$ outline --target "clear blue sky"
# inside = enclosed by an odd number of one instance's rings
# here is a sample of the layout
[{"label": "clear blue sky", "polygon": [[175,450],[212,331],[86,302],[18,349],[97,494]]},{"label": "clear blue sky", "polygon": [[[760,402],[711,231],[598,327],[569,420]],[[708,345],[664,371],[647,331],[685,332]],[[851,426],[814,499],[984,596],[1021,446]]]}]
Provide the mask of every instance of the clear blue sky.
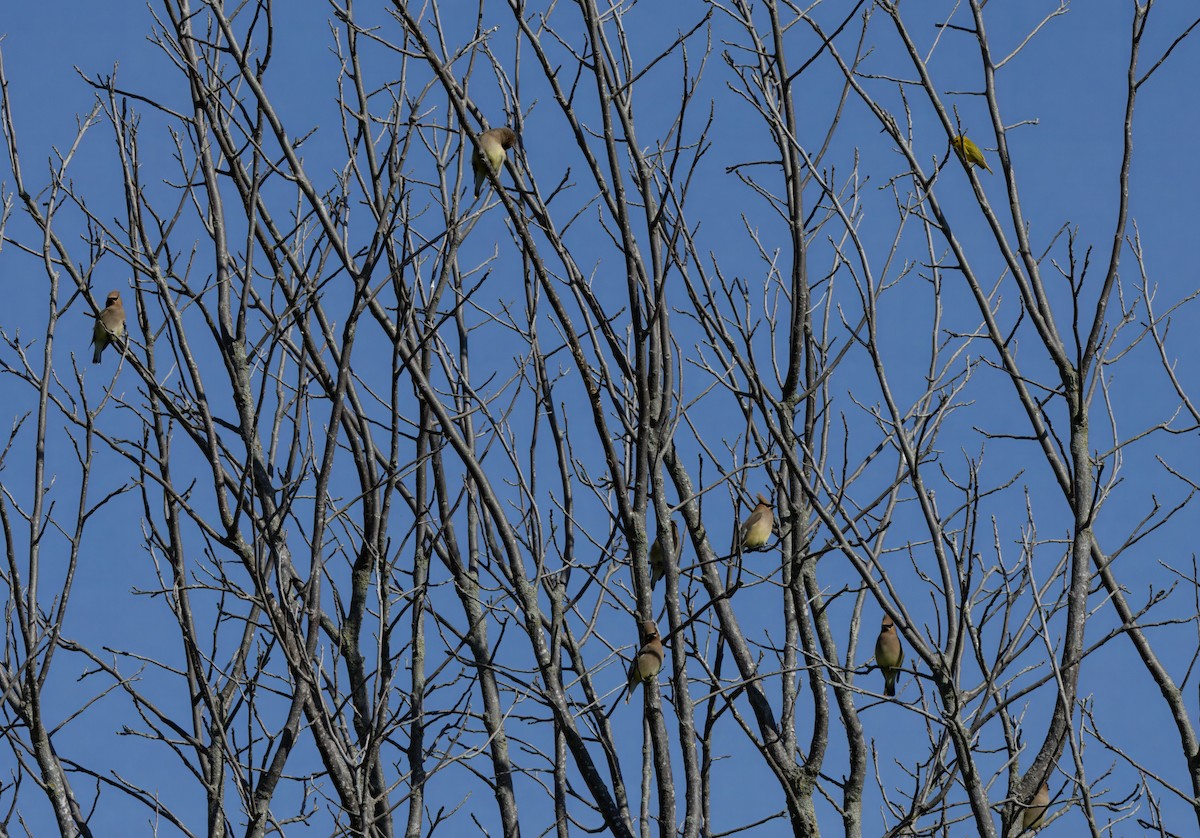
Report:
[{"label": "clear blue sky", "polygon": [[[1000,101],[1010,125],[1009,145],[1034,251],[1040,254],[1063,227],[1078,231],[1079,252],[1094,246],[1091,282],[1098,283],[1111,244],[1130,14],[1129,3],[1078,4],[1050,24],[1002,73]],[[3,56],[26,176],[39,189],[55,149],[66,150],[96,94],[80,79],[117,73],[118,84],[187,106],[186,89],[147,37],[153,20],[142,4],[12,3],[1,24]],[[1160,312],[1197,289],[1196,222],[1200,215],[1200,162],[1178,151],[1200,128],[1194,79],[1200,78],[1200,48],[1189,39],[1139,95],[1130,204]],[[721,41],[737,36],[718,13],[712,57],[698,99],[716,101],[714,126],[689,213],[728,275],[755,278],[764,273],[744,230],[748,216],[770,246],[783,247],[782,226],[725,167],[771,154],[767,138],[747,107],[729,93]],[[158,584],[136,524],[140,508],[131,494],[121,507],[130,517],[91,524],[68,629],[83,641],[171,659],[178,648],[159,604],[131,592]],[[323,4],[301,3],[276,8],[276,64],[267,84],[294,136],[318,128],[302,152],[314,176],[330,184],[339,165],[334,57]],[[1120,636],[1087,661],[1079,695],[1096,695],[1093,707],[1100,729],[1182,789],[1188,785],[1178,741],[1156,689]],[[1127,450],[1120,485],[1099,526],[1104,548],[1113,549],[1157,497],[1164,505],[1180,500],[1185,489],[1165,474],[1159,455],[1197,482],[1195,432],[1184,438],[1156,436]],[[881,258],[891,244],[895,207],[885,181],[899,169],[898,154],[861,106],[852,100],[828,161],[841,184],[858,154],[864,178],[862,235]],[[180,771],[161,749],[115,733],[121,724],[137,725],[116,702],[101,702],[63,731],[61,752],[78,762],[143,776]],[[900,399],[913,398],[921,384],[931,311],[927,286],[912,275],[890,293],[881,330]],[[950,423],[938,446],[954,474],[982,446],[979,432],[1026,433],[1003,374],[983,367],[962,399],[973,404]],[[1157,356],[1143,345],[1114,368],[1111,381],[1119,440],[1170,417],[1172,400]],[[996,156],[982,99],[978,58],[962,34],[946,33],[930,69],[995,168]],[[1196,514],[1191,510],[1124,556],[1121,572],[1135,604],[1177,579],[1159,563],[1191,568]],[[1069,535],[1071,520],[1041,461],[1027,441],[990,443],[983,471],[990,482],[1022,472],[1043,538]],[[554,112],[537,80],[524,80],[526,165],[545,193],[571,168],[576,181],[583,176],[576,148],[554,134]],[[0,256],[7,293],[0,324],[7,336],[39,341],[45,314],[46,279],[37,262],[6,245]],[[714,826],[729,828],[723,809],[772,812],[784,804],[760,760],[736,758],[745,742],[729,727],[731,761],[718,767]],[[925,729],[917,713],[883,704],[861,714],[887,785],[904,788],[904,775],[895,766],[924,751]],[[71,170],[99,215],[123,219],[124,201],[114,169],[111,128],[94,127]],[[1001,266],[961,169],[952,161],[941,173],[940,195],[979,266],[999,275]],[[499,248],[496,290],[482,305],[521,300],[520,261],[497,208],[468,243],[465,263]],[[1189,592],[1169,601],[1161,614],[1191,621],[1153,634],[1195,713],[1197,685],[1184,677],[1197,645],[1195,597]],[[630,15],[632,43],[648,57],[664,47],[700,5],[643,3]],[[820,145],[838,90],[833,66],[814,66],[798,131],[805,146]],[[747,634],[766,643],[780,638],[778,588],[765,583],[739,592],[737,608]],[[1007,55],[1051,5],[994,3],[987,10],[994,52]],[[1142,48],[1146,58],[1159,56],[1196,13],[1189,3],[1159,4]],[[108,793],[96,816],[96,835],[149,833],[145,810]],[[654,96],[678,96],[678,76],[665,72],[645,83],[638,138],[645,147],[657,138],[671,111],[656,112]],[[1172,353],[1185,388],[1196,383],[1197,315],[1186,307],[1171,328]],[[1010,560],[1024,524],[1024,495],[1015,491],[988,507]],[[913,97],[915,146],[925,164],[946,154],[946,138],[927,107]],[[600,277],[624,271],[586,217],[570,233]],[[620,757],[628,777],[635,777],[641,750],[641,717],[633,702],[612,717],[625,732]],[[69,708],[96,689],[60,659],[51,705]],[[909,609],[935,630],[936,612],[926,583],[901,570]],[[480,71],[470,91],[493,125],[503,121],[502,102],[490,75]],[[731,441],[742,432],[740,416],[716,413],[696,420],[713,441]],[[1188,805],[1158,788],[1165,821],[1183,835],[1196,828]],[[147,169],[164,164],[171,156],[158,119],[146,116]],[[1028,742],[1038,745],[1053,693],[1044,687],[1029,699]],[[897,44],[881,34],[864,72],[896,73]],[[202,830],[201,796],[165,785],[161,792]],[[76,480],[72,455],[64,451],[51,456],[51,473],[68,499]],[[716,545],[728,544],[732,527],[723,492],[707,525]],[[883,827],[878,789],[868,780],[864,819],[868,836]],[[1114,616],[1097,595],[1087,637],[1097,639],[1113,627]],[[78,343],[60,342],[56,364],[86,358],[88,326],[80,326]],[[26,787],[21,808],[38,835],[52,823]],[[512,357],[500,336],[475,370],[480,377],[490,362],[502,374]],[[467,806],[485,824],[495,825],[495,805],[480,785]],[[359,20],[398,39],[398,29],[383,10],[358,9]],[[875,386],[860,394],[839,380],[841,407],[868,425],[849,400],[877,401]],[[825,562],[821,572],[830,593],[855,580],[850,569]],[[973,320],[961,290],[947,289],[955,325],[968,330]],[[27,485],[29,458],[10,454],[5,484]],[[1118,762],[1105,786],[1132,793],[1136,775]],[[993,206],[1003,207],[1005,183],[1000,174],[980,175]],[[796,26],[793,67],[813,51],[811,32]],[[91,491],[109,491],[130,477],[116,462]],[[1016,352],[1042,375],[1047,370],[1036,345],[1018,343]],[[497,55],[511,54],[512,23],[502,23],[493,38]],[[1097,448],[1113,436],[1098,398],[1094,423]],[[628,616],[614,611],[603,616],[610,638],[623,637]],[[110,287],[128,287],[128,277],[115,273],[94,279],[98,298]],[[597,681],[613,689],[624,679],[620,658]],[[31,228],[16,212],[6,234],[28,242]],[[828,264],[829,243],[821,232],[812,247],[820,271]],[[1121,277],[1133,293],[1138,266],[1126,251]],[[458,791],[434,787],[432,804],[455,805]],[[868,661],[874,628],[864,628],[856,662]],[[877,79],[872,90],[895,106],[895,84]],[[1042,834],[1075,835],[1076,813]],[[708,382],[685,366],[685,384],[697,395]],[[912,24],[927,50],[938,34],[930,25]],[[819,812],[828,835],[840,832],[832,807]],[[0,377],[5,402],[29,393]],[[826,771],[836,776],[845,766],[837,744]],[[134,400],[137,382],[127,370],[118,384]],[[136,426],[111,409],[106,416],[131,434]],[[88,391],[97,397],[103,377],[88,369]],[[849,620],[848,596],[834,606],[835,620]],[[562,204],[577,207],[592,193],[567,193]],[[1012,313],[1017,292],[1005,290],[1001,310]],[[869,602],[863,626],[876,626],[878,607]],[[751,493],[766,487],[761,469],[747,484]],[[1113,830],[1118,835],[1142,834],[1129,820]],[[920,242],[906,240],[906,257],[920,259]],[[906,676],[903,697],[915,701],[918,686]],[[867,371],[863,356],[851,356],[846,368]],[[1051,566],[1060,555],[1045,547],[1038,558]],[[0,174],[9,195],[13,185],[6,160]],[[1060,287],[1054,300],[1061,318],[1067,295]],[[1102,774],[1107,761],[1088,765],[1092,779]],[[897,533],[889,547],[920,535]],[[685,353],[696,345],[694,334],[681,341]],[[902,265],[893,263],[886,278],[896,280]],[[527,814],[543,805],[521,800]],[[463,16],[464,38],[474,18]]]}]

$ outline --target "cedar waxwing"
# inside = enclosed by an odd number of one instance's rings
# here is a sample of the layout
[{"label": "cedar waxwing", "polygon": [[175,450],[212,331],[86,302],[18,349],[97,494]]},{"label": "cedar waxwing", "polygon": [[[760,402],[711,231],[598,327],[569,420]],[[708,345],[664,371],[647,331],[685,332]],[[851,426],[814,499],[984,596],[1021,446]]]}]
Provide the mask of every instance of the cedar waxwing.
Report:
[{"label": "cedar waxwing", "polygon": [[125,333],[125,314],[118,290],[114,290],[108,294],[105,307],[96,320],[93,330],[92,343],[94,347],[93,364],[100,364],[103,351],[113,340],[123,337]]},{"label": "cedar waxwing", "polygon": [[669,552],[664,550],[660,540],[656,538],[650,550],[649,558],[651,569],[651,591],[655,587],[658,581],[666,575],[668,564],[674,561],[679,548],[679,533],[676,521],[672,520],[670,526],[671,546]]},{"label": "cedar waxwing", "polygon": [[761,494],[757,494],[758,503],[752,513],[740,527],[741,551],[752,551],[762,549],[767,543],[773,530],[774,516],[770,502]]},{"label": "cedar waxwing", "polygon": [[653,620],[646,620],[641,623],[644,642],[630,668],[625,699],[627,704],[638,683],[648,684],[656,679],[663,665],[664,659],[664,649],[656,625]]},{"label": "cedar waxwing", "polygon": [[977,145],[964,134],[956,136],[951,140],[951,144],[960,158],[969,166],[973,164],[982,167],[990,173],[991,171],[982,152]]},{"label": "cedar waxwing", "polygon": [[483,158],[477,151],[472,157],[472,166],[475,176],[474,195],[478,198],[487,179],[487,170],[498,175],[506,159],[506,150],[513,147],[517,141],[517,134],[507,126],[483,131],[479,137],[479,146],[483,153]]},{"label": "cedar waxwing", "polygon": [[1036,830],[1041,824],[1049,804],[1049,792],[1047,783],[1043,782],[1037,793],[1024,810],[1022,818],[1022,825],[1023,831]]},{"label": "cedar waxwing", "polygon": [[895,686],[903,659],[903,650],[892,619],[886,613],[882,619],[882,627],[875,646],[875,656],[876,662],[885,678],[885,697],[895,697]]}]

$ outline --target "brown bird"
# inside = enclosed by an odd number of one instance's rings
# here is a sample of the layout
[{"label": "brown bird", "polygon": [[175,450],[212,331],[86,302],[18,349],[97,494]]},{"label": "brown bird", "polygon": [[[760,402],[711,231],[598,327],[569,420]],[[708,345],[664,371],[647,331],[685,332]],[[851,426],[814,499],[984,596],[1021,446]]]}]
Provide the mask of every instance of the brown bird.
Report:
[{"label": "brown bird", "polygon": [[741,547],[743,551],[761,550],[767,543],[773,530],[774,516],[770,502],[761,494],[757,494],[758,504],[746,521],[741,524],[740,531]]},{"label": "brown bird", "polygon": [[506,150],[513,147],[517,142],[517,134],[507,126],[483,131],[479,137],[479,144],[482,157],[478,150],[472,157],[472,167],[475,175],[474,192],[476,198],[480,195],[489,170],[493,174],[498,174],[506,159]]},{"label": "brown bird", "polygon": [[882,619],[882,628],[875,645],[875,660],[885,678],[885,696],[894,698],[896,681],[903,661],[903,650],[891,617],[885,614]]},{"label": "brown bird", "polygon": [[108,294],[105,307],[96,320],[93,330],[92,343],[94,347],[93,364],[99,364],[104,349],[115,340],[123,337],[125,333],[125,314],[122,302],[118,291],[114,290]]},{"label": "brown bird", "polygon": [[660,538],[656,538],[650,550],[649,558],[651,569],[651,589],[653,590],[656,585],[666,574],[668,565],[673,563],[679,548],[679,533],[676,521],[671,520],[670,527],[671,546],[669,552],[663,549]]},{"label": "brown bird", "polygon": [[641,622],[641,629],[645,640],[630,668],[625,701],[627,704],[638,683],[648,684],[656,680],[664,661],[664,649],[654,620],[646,620]]},{"label": "brown bird", "polygon": [[1043,782],[1037,793],[1024,810],[1022,818],[1022,825],[1023,831],[1036,830],[1041,824],[1049,804],[1049,792],[1047,783]]}]

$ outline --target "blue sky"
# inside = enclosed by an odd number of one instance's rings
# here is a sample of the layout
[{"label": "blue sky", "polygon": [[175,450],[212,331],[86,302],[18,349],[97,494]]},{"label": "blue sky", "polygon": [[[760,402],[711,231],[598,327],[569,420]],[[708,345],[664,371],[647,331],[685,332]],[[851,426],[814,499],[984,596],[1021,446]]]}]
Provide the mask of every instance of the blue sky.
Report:
[{"label": "blue sky", "polygon": [[[1077,231],[1077,254],[1094,247],[1084,299],[1101,280],[1113,232],[1130,15],[1129,4],[1077,4],[1053,21],[1000,74],[998,85],[1019,196],[1036,254],[1058,239],[1052,256],[1065,265],[1065,229]],[[81,80],[115,73],[119,84],[187,109],[188,91],[147,36],[154,22],[143,5],[51,2],[13,7],[3,18],[3,57],[26,177],[39,190],[46,181],[46,161],[67,148],[96,94]],[[1196,291],[1195,221],[1200,214],[1200,163],[1177,150],[1200,126],[1193,81],[1200,75],[1200,51],[1187,39],[1139,94],[1129,201],[1159,313]],[[784,226],[727,167],[773,154],[769,136],[750,109],[729,91],[735,82],[720,55],[739,35],[724,14],[714,15],[713,50],[689,118],[696,132],[713,105],[713,126],[687,212],[713,262],[753,287],[748,304],[755,310],[777,298],[761,291],[767,271],[750,240],[753,233],[789,265]],[[913,224],[901,238],[900,257],[883,267],[895,233],[895,200],[885,183],[902,169],[902,158],[862,105],[851,96],[825,167],[834,183],[844,184],[857,158],[863,181],[859,229],[881,281],[897,283],[885,294],[879,332],[894,394],[907,406],[923,389],[935,302],[922,261],[922,232]],[[980,473],[986,486],[1016,478],[1018,487],[984,504],[981,527],[994,529],[1005,560],[1015,562],[1029,498],[1040,538],[1069,538],[1072,519],[1039,454],[1027,440],[985,440],[981,434],[1027,434],[1005,375],[983,363],[937,441],[946,480],[937,486],[944,513],[956,503],[950,484],[986,446]],[[141,504],[131,492],[89,526],[67,631],[88,643],[170,660],[179,650],[162,602],[132,593],[159,585],[140,531]],[[275,64],[266,86],[294,138],[316,129],[301,149],[308,173],[323,187],[331,186],[341,165],[335,57],[324,4],[301,3],[276,12]],[[520,52],[525,169],[545,195],[570,172],[572,184],[552,207],[560,224],[583,211],[564,236],[606,308],[622,308],[624,268],[602,230],[577,148],[562,137],[562,122],[525,46]],[[1101,730],[1183,789],[1188,784],[1178,741],[1161,699],[1124,638],[1117,637],[1087,661],[1079,684]],[[163,749],[116,732],[137,719],[117,698],[100,702],[61,732],[71,759],[125,773],[176,778],[159,790],[200,829],[203,798],[174,775],[181,768]],[[1165,471],[1164,461],[1196,481],[1196,433],[1154,436],[1125,450],[1121,478],[1097,526],[1103,548],[1114,549],[1154,502],[1179,503],[1189,490]],[[1011,233],[1005,190],[983,101],[978,53],[963,32],[944,32],[929,71],[997,172],[980,174],[983,190]],[[1142,343],[1108,371],[1118,440],[1171,417],[1176,403],[1157,355]],[[733,828],[744,810],[767,813],[784,808],[775,782],[731,724],[721,741],[731,757],[715,768],[714,829]],[[492,208],[463,245],[463,265],[487,263],[492,275],[476,300],[481,307],[525,310],[522,258],[501,208]],[[1193,564],[1195,513],[1190,509],[1123,555],[1119,571],[1135,604]],[[924,720],[909,708],[862,701],[859,710],[887,789],[903,789],[912,756],[926,746]],[[919,557],[925,546],[910,495],[885,546],[905,603],[929,636],[944,629]],[[9,290],[0,320],[5,335],[39,342],[46,318],[46,279],[39,263],[6,244],[0,262]],[[962,168],[952,159],[939,174],[938,195],[986,284],[1000,280],[1003,267]],[[96,215],[122,221],[125,209],[108,125],[92,128],[70,172]],[[852,459],[873,445],[870,409],[880,398],[865,355],[851,352],[832,387],[833,409],[846,418]],[[1196,689],[1187,672],[1197,644],[1196,587],[1190,582],[1154,614],[1183,621],[1153,633],[1194,714]],[[637,90],[639,144],[648,148],[669,125],[682,71],[673,60],[649,73]],[[641,3],[626,17],[633,48],[649,59],[704,9]],[[840,92],[840,74],[825,60],[805,75],[798,141],[819,147]],[[905,76],[898,45],[877,9],[864,68],[869,90],[890,108],[901,103],[893,76]],[[737,466],[746,422],[727,394],[709,396],[691,418],[704,440]],[[781,638],[778,586],[766,580],[739,590],[735,609],[747,635],[766,644]],[[1007,55],[1054,5],[990,4],[985,14],[995,55]],[[524,345],[509,331],[481,326],[471,367],[476,381],[505,380]],[[141,113],[148,190],[167,198],[171,151],[162,117],[134,103]],[[1187,4],[1158,4],[1142,46],[1145,67],[1191,22]],[[676,315],[685,401],[703,396],[712,382],[696,366],[703,340],[690,320]],[[928,170],[947,154],[946,137],[925,101],[913,94],[914,148]],[[1172,323],[1169,350],[1185,388],[1195,383],[1196,314],[1185,306]],[[705,524],[715,546],[729,545],[735,520],[748,512],[723,489],[704,497]],[[638,703],[616,710],[622,767],[635,790],[642,740]],[[945,270],[943,329],[972,330],[980,320],[953,271]],[[76,680],[82,665],[59,658],[50,708],[73,708],[97,687]],[[110,794],[96,811],[96,835],[147,822],[146,810]],[[51,470],[65,505],[79,478],[59,423],[53,423]],[[1109,785],[1118,799],[1136,788],[1135,775],[1088,738],[1091,779],[1115,763]],[[470,94],[493,126],[507,119],[494,77],[481,68],[471,81]],[[514,27],[500,10],[488,9],[489,44],[500,61],[515,66]],[[1026,699],[1025,737],[1036,748],[1054,695],[1045,685]],[[128,465],[102,449],[92,497],[129,483]],[[600,618],[610,641],[628,643],[630,599],[606,601]],[[60,333],[55,367],[86,360],[88,325]],[[1013,344],[1024,370],[1048,381],[1046,356],[1027,330]],[[828,597],[857,582],[855,573],[835,556],[822,560],[821,582]],[[544,525],[549,533],[555,452],[548,446],[529,455],[542,472]],[[1158,788],[1164,822],[1185,835],[1195,817],[1184,802]],[[926,21],[904,12],[924,51],[932,46],[949,4],[938,4]],[[594,469],[601,462],[585,415],[572,413],[577,455]],[[827,270],[838,228],[834,224],[811,240],[810,270]],[[843,270],[835,276],[834,316],[857,317],[852,280]],[[880,608],[868,600],[854,662],[868,661]],[[356,10],[360,22],[398,40],[399,28],[382,6]],[[616,690],[624,678],[622,658],[593,658],[599,685]],[[381,334],[363,334],[355,370],[370,379],[372,353],[389,351]],[[817,47],[812,33],[799,24],[788,33],[793,69]],[[1115,625],[1113,611],[1095,594],[1087,637],[1096,640]],[[612,524],[602,501],[581,504],[581,525],[604,534]],[[544,812],[536,782],[522,777],[517,788],[532,826]],[[844,594],[830,606],[843,656],[853,600]],[[880,793],[868,777],[865,834],[883,830]],[[870,469],[855,492],[859,501],[890,479],[893,460]],[[107,431],[133,439],[138,425],[113,404],[104,415]],[[28,786],[22,791],[21,810],[40,835],[48,815]],[[480,785],[465,809],[495,829],[495,806]],[[565,352],[558,354],[563,404],[582,394]],[[6,464],[5,484],[27,485],[29,461],[18,448]],[[1094,448],[1105,449],[1114,436],[1098,396],[1093,420]],[[142,684],[165,698],[180,700],[179,685],[147,669]],[[1067,288],[1050,282],[1052,305],[1064,328],[1071,317]],[[372,79],[387,80],[394,53],[369,50]],[[93,399],[103,395],[111,369],[87,370],[85,389]],[[1063,543],[1038,546],[1036,573],[1062,559]],[[1127,295],[1136,291],[1138,266],[1126,248],[1120,273]],[[111,259],[93,290],[130,285]],[[753,342],[762,364],[782,342],[763,328]],[[838,777],[846,762],[836,726],[826,773]],[[139,404],[137,378],[126,368],[114,390]],[[747,566],[779,581],[774,554],[747,559]],[[1043,832],[1048,836],[1078,834],[1077,810]],[[430,804],[456,805],[462,788],[435,786]],[[474,11],[445,25],[465,43],[475,22]],[[827,834],[838,834],[835,811],[822,800],[817,811]],[[5,234],[29,242],[31,228],[17,212]],[[1013,323],[1018,299],[1010,282],[998,309]],[[766,470],[748,475],[745,498],[768,487]],[[438,216],[431,187],[417,193],[414,207]],[[502,652],[527,663],[528,650],[509,636]],[[409,176],[433,182],[433,163],[424,157]],[[900,698],[915,703],[921,684],[906,675]],[[584,120],[595,120],[594,90],[577,103]],[[444,97],[434,96],[427,124],[445,119]],[[41,587],[53,592],[55,565],[47,553]],[[1138,333],[1145,311],[1139,307],[1118,346]],[[4,388],[24,407],[31,394],[7,380]],[[213,402],[229,414],[230,394],[214,388]],[[611,557],[594,556],[597,568],[624,557],[620,542]],[[704,457],[690,438],[685,447],[695,466]],[[626,567],[613,576],[612,585],[631,587]],[[553,329],[542,319],[541,338],[554,346]],[[698,486],[718,478],[707,461]],[[1142,834],[1126,820],[1112,834]],[[443,572],[438,600],[452,602]],[[980,749],[1002,744],[990,729]],[[212,272],[202,248],[197,273]],[[524,400],[517,415],[532,422],[532,410]],[[964,26],[970,14],[960,7],[953,21]],[[88,324],[77,304],[66,315]],[[7,161],[0,176],[11,195]],[[980,359],[972,348],[958,366]],[[432,142],[448,135],[426,128]]]}]

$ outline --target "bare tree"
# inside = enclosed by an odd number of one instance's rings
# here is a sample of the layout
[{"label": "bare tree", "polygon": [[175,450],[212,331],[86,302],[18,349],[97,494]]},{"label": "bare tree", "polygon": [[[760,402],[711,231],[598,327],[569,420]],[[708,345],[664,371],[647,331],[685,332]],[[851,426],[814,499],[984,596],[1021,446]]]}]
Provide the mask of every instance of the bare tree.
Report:
[{"label": "bare tree", "polygon": [[[148,24],[162,79],[84,72],[96,104],[47,170],[35,164],[1,64],[7,167],[0,236],[3,271],[37,272],[40,321],[5,327],[0,362],[15,417],[1,461],[7,631],[0,680],[10,771],[0,790],[4,828],[85,836],[144,821],[154,833],[420,835],[439,831],[541,834],[1017,835],[1056,821],[1077,832],[1178,834],[1200,818],[1200,760],[1186,688],[1200,619],[1195,557],[1180,554],[1197,485],[1189,460],[1200,418],[1184,369],[1194,289],[1158,285],[1134,218],[1134,105],[1144,87],[1182,84],[1194,21],[1158,23],[1154,1],[1128,4],[1124,64],[1119,167],[1105,174],[1111,218],[1102,232],[1025,208],[1046,170],[1036,113],[1009,112],[1011,88],[1038,66],[1030,50],[1077,36],[1067,5],[938,4],[685,2],[662,8],[573,4],[335,6],[316,22],[265,3],[164,2]],[[127,292],[127,330],[97,368],[76,361],[109,287]],[[905,653],[892,696],[874,658],[877,626],[889,620]],[[630,674],[651,620],[667,647],[662,670],[641,688]],[[773,536],[760,548],[739,533],[759,494],[773,508]],[[482,132],[507,124],[519,138],[498,169],[487,165]],[[96,614],[99,597],[145,627],[125,637]],[[1122,703],[1154,693],[1143,729],[1121,723]],[[123,571],[106,593],[75,583],[99,564]],[[1051,800],[1041,821],[1029,804],[1044,784]],[[91,183],[99,171],[125,200]]]}]

